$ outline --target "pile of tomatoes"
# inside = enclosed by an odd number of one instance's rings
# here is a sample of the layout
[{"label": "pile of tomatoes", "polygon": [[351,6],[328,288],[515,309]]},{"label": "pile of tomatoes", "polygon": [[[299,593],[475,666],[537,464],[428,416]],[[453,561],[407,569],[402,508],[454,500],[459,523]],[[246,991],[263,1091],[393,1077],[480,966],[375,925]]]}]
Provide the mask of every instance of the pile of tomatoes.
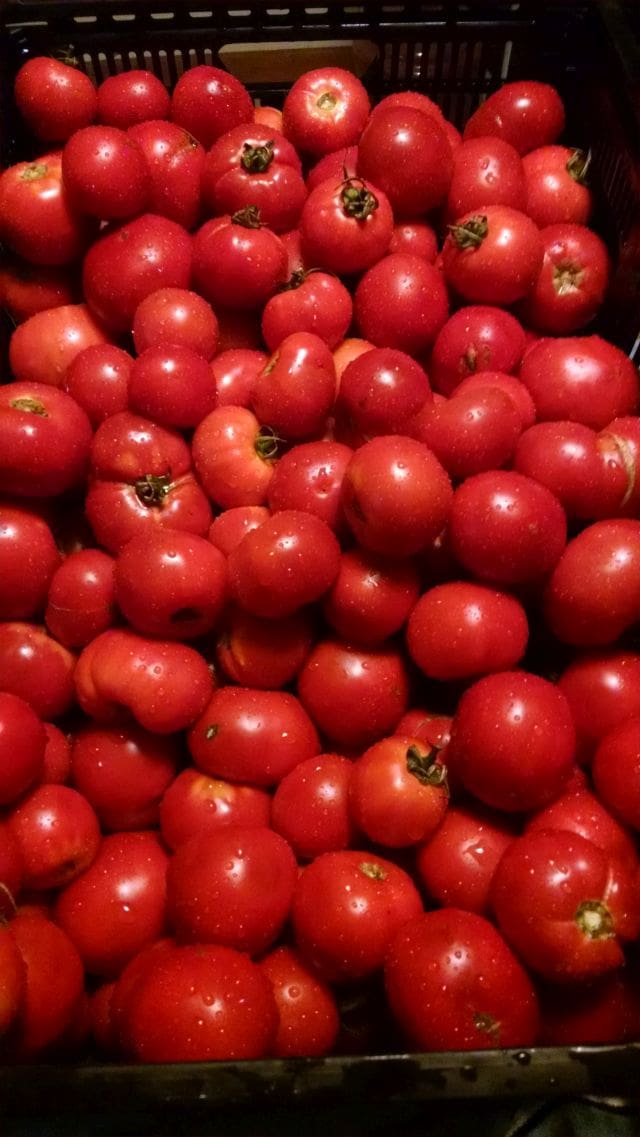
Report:
[{"label": "pile of tomatoes", "polygon": [[604,242],[592,228],[587,156],[564,142],[564,105],[554,88],[536,81],[507,83],[476,110],[460,134],[423,92],[389,95],[373,107],[360,79],[336,67],[307,72],[291,86],[281,110],[257,106],[239,80],[212,65],[186,70],[171,93],[150,72],[122,72],[97,85],[69,64],[33,57],[17,73],[14,96],[33,153],[0,174],[1,300],[12,321],[7,381],[0,388],[0,1048],[6,1062],[89,1055],[155,1062],[628,1041],[640,1031],[640,877],[636,834],[640,829],[640,432],[638,371],[622,350],[592,331],[612,270]]}]

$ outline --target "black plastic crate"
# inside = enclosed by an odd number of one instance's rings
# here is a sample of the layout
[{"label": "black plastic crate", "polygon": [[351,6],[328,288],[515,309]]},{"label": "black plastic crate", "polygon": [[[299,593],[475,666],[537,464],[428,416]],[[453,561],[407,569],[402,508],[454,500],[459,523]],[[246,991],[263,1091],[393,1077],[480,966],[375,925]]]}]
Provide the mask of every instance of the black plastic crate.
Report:
[{"label": "black plastic crate", "polygon": [[[557,85],[567,107],[566,142],[590,149],[599,226],[609,243],[616,264],[609,302],[598,327],[632,355],[640,352],[640,0],[411,0],[387,4],[377,0],[226,0],[156,0],[3,0],[0,31],[0,154],[4,164],[39,151],[23,134],[11,101],[12,80],[20,64],[33,55],[69,52],[96,81],[119,71],[140,67],[155,71],[170,88],[184,69],[202,62],[231,67],[251,45],[305,43],[308,47],[356,42],[355,57],[365,60],[361,76],[374,100],[398,89],[423,90],[438,101],[445,113],[460,126],[480,101],[507,79],[538,78]],[[311,1110],[367,1102],[370,1112],[395,1104],[462,1099],[555,1098],[588,1094],[636,1099],[640,1068],[640,1043],[625,1045],[433,1054],[400,1054],[149,1067],[84,1063],[1,1068],[0,1118],[43,1116],[43,1101],[53,1110],[108,1111],[125,1100],[143,1116],[158,1118],[161,1111],[197,1126],[224,1106],[258,1110],[307,1104]],[[293,77],[277,74],[248,84],[257,101],[278,105]]]}]

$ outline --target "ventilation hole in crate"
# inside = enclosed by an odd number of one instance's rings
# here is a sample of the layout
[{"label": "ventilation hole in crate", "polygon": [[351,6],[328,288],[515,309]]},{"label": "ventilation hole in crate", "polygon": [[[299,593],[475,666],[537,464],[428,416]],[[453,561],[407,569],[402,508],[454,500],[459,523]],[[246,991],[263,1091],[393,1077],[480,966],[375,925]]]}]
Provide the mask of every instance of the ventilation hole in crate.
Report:
[{"label": "ventilation hole in crate", "polygon": [[111,16],[114,22],[130,22],[135,21],[136,17],[135,13],[115,13]]},{"label": "ventilation hole in crate", "polygon": [[97,22],[97,15],[87,15],[85,16],[74,16],[73,21],[74,23],[83,25],[95,23]]},{"label": "ventilation hole in crate", "polygon": [[213,10],[200,10],[196,11],[189,11],[189,17],[195,20],[204,19],[211,19],[213,16]]},{"label": "ventilation hole in crate", "polygon": [[392,72],[392,49],[390,43],[385,43],[383,49],[382,72],[384,81],[388,83],[390,81]]},{"label": "ventilation hole in crate", "polygon": [[[135,70],[140,69],[141,65],[139,61],[138,54],[135,50],[129,50],[127,54],[128,64],[129,68]],[[144,61],[144,66],[147,66],[146,61]]]},{"label": "ventilation hole in crate", "polygon": [[459,82],[464,78],[468,55],[468,47],[467,43],[463,41],[458,45],[458,49],[456,55],[456,61],[454,70],[455,74],[455,79]]},{"label": "ventilation hole in crate", "polygon": [[[152,53],[148,49],[143,51],[142,56],[142,63],[145,70],[154,71],[155,69]],[[131,62],[132,57],[137,58],[137,53],[132,51],[128,54]]]},{"label": "ventilation hole in crate", "polygon": [[425,76],[428,82],[433,81],[437,73],[438,65],[438,46],[437,42],[431,42],[428,51],[426,65],[426,70],[423,62],[423,79]]},{"label": "ventilation hole in crate", "polygon": [[420,78],[422,71],[423,45],[421,42],[416,42],[414,46],[413,55],[412,78],[416,79]]},{"label": "ventilation hole in crate", "polygon": [[124,69],[124,63],[122,55],[120,52],[114,52],[112,56],[112,73],[121,73]]},{"label": "ventilation hole in crate", "polygon": [[176,78],[179,78],[183,73],[185,69],[183,52],[179,48],[174,50],[173,54],[174,62],[174,67]]},{"label": "ventilation hole in crate", "polygon": [[107,78],[111,73],[107,56],[104,52],[98,52],[97,59],[99,71],[103,79]]},{"label": "ventilation hole in crate", "polygon": [[166,50],[160,49],[157,54],[160,76],[166,86],[171,86],[171,79]]},{"label": "ventilation hole in crate", "polygon": [[397,64],[397,76],[398,80],[403,81],[406,79],[407,71],[407,58],[408,46],[406,42],[402,42],[399,46]]},{"label": "ventilation hole in crate", "polygon": [[214,65],[215,59],[213,51],[208,47],[203,48],[203,62],[207,65]]},{"label": "ventilation hole in crate", "polygon": [[175,16],[174,12],[170,11],[165,12],[154,12],[150,13],[151,19],[153,20],[162,21],[173,20]]},{"label": "ventilation hole in crate", "polygon": [[451,79],[453,48],[452,42],[448,41],[443,44],[441,68],[440,75],[445,81]]},{"label": "ventilation hole in crate", "polygon": [[82,60],[83,69],[95,85],[98,82],[92,57],[89,53],[83,53]]},{"label": "ventilation hole in crate", "polygon": [[362,15],[366,12],[364,6],[345,6],[343,9],[343,13],[346,15]]},{"label": "ventilation hole in crate", "polygon": [[402,4],[395,5],[382,5],[380,11],[385,14],[397,13],[401,13],[405,11],[406,5]]},{"label": "ventilation hole in crate", "polygon": [[481,68],[483,49],[483,45],[481,41],[477,41],[473,46],[471,56],[470,77],[474,80],[478,79],[481,72]]},{"label": "ventilation hole in crate", "polygon": [[328,8],[324,7],[309,7],[304,9],[306,16],[314,18],[320,16],[324,16],[328,15]]},{"label": "ventilation hole in crate", "polygon": [[509,74],[511,60],[511,56],[513,48],[513,41],[508,40],[505,44],[500,71],[500,77],[503,82],[508,78]]}]

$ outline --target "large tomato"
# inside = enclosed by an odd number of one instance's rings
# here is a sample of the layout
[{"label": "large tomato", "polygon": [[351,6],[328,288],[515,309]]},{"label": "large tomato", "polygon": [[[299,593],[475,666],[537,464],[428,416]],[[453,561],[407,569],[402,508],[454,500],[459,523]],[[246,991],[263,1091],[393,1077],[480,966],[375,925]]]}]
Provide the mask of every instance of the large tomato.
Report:
[{"label": "large tomato", "polygon": [[368,94],[360,80],[351,72],[339,67],[326,67],[307,71],[293,83],[285,98],[283,109],[282,129],[285,135],[298,150],[317,157],[351,146],[357,142],[369,115],[370,105]]},{"label": "large tomato", "polygon": [[66,372],[78,355],[91,346],[109,344],[110,337],[84,304],[60,305],[38,312],[19,325],[12,334],[9,347],[9,365],[14,378],[19,381],[43,383],[58,387],[63,386],[71,394],[65,384]]},{"label": "large tomato", "polygon": [[372,266],[387,252],[393,232],[393,213],[388,199],[384,193],[365,180],[353,177],[347,179],[331,178],[319,183],[309,194],[303,208],[300,224],[303,256],[306,264],[342,275],[358,273]]},{"label": "large tomato", "polygon": [[235,127],[220,137],[206,155],[201,180],[203,200],[213,216],[234,213],[251,205],[258,208],[264,223],[276,232],[288,232],[296,227],[307,193],[301,170],[300,158],[291,143],[279,133],[259,124]]},{"label": "large tomato", "polygon": [[40,139],[50,142],[63,142],[76,131],[88,126],[96,116],[98,105],[96,89],[90,78],[76,67],[54,57],[36,56],[23,63],[15,78],[14,87],[15,101],[27,127]]},{"label": "large tomato", "polygon": [[357,173],[384,192],[390,201],[395,217],[414,219],[440,206],[446,197],[451,180],[453,165],[451,152],[445,131],[438,117],[406,105],[379,106],[370,117],[358,143]]},{"label": "large tomato", "polygon": [[524,297],[533,287],[543,262],[544,248],[540,231],[525,213],[504,205],[487,205],[462,215],[451,225],[443,247],[443,269],[446,281],[459,296],[472,303],[508,305]]},{"label": "large tomato", "polygon": [[51,385],[24,381],[2,385],[0,393],[0,470],[4,492],[29,497],[53,497],[79,485],[86,474],[92,437],[91,425],[86,414],[70,395]]},{"label": "large tomato", "polygon": [[522,155],[538,147],[555,142],[563,130],[565,122],[564,106],[556,89],[550,85],[533,80],[523,80],[504,84],[484,101],[467,121],[463,135],[464,140],[489,135],[499,137],[512,144]]},{"label": "large tomato", "polygon": [[9,248],[27,261],[40,265],[53,266],[69,264],[83,254],[95,232],[97,223],[75,210],[68,199],[62,181],[60,152],[45,154],[34,162],[21,162],[6,169],[0,176],[0,236]]}]

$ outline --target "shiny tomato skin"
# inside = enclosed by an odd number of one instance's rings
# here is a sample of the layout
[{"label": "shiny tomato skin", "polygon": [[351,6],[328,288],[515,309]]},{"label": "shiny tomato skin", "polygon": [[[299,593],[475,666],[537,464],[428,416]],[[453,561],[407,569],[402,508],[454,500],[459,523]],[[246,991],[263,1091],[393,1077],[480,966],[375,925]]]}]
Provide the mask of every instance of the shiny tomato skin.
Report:
[{"label": "shiny tomato skin", "polygon": [[251,390],[250,404],[258,419],[266,423],[278,435],[293,441],[305,440],[322,432],[327,418],[334,404],[336,391],[336,377],[332,352],[324,340],[312,332],[294,331],[280,342],[263,369],[257,376]]},{"label": "shiny tomato skin", "polygon": [[20,621],[5,621],[0,624],[0,690],[10,692],[24,699],[42,720],[55,720],[70,710],[74,702],[74,672],[77,657],[50,635],[44,626]]},{"label": "shiny tomato skin", "polygon": [[139,122],[167,118],[170,106],[170,95],[162,81],[150,71],[137,69],[106,77],[99,85],[97,91],[98,117],[100,121],[112,126],[127,129]]},{"label": "shiny tomato skin", "polygon": [[61,560],[52,531],[46,521],[34,510],[25,505],[5,501],[0,504],[0,618],[5,620],[30,618],[41,612],[45,603],[50,582]]},{"label": "shiny tomato skin", "polygon": [[451,152],[443,126],[437,116],[424,114],[421,110],[405,105],[387,106],[376,107],[376,113],[371,115],[358,143],[357,173],[383,191],[389,199],[396,219],[403,218],[414,219],[440,206],[446,198],[450,185],[453,167]]},{"label": "shiny tomato skin", "polygon": [[313,164],[306,175],[306,185],[308,193],[322,182],[333,177],[337,183],[347,177],[354,178],[356,171],[357,145],[338,148],[324,155]]},{"label": "shiny tomato skin", "polygon": [[[575,833],[589,840],[611,856],[623,859],[631,866],[638,856],[632,835],[616,818],[619,814],[617,810],[610,811],[611,807],[601,789],[601,783],[593,770],[593,776],[598,798],[588,787],[569,788],[549,805],[538,811],[528,820],[524,832],[528,833],[544,829],[560,829]],[[627,792],[632,793],[631,781]]]},{"label": "shiny tomato skin", "polygon": [[451,315],[439,332],[434,343],[429,364],[429,373],[434,389],[448,396],[466,377],[491,370],[514,374],[525,350],[525,336],[523,328],[515,316],[496,306],[479,304],[463,306]]},{"label": "shiny tomato skin", "polygon": [[280,945],[259,961],[259,967],[272,984],[279,1012],[279,1026],[272,1052],[276,1058],[320,1056],[331,1052],[337,1040],[339,1029],[339,1015],[336,999],[329,985],[322,982],[291,947]]},{"label": "shiny tomato skin", "polygon": [[384,971],[386,995],[394,1015],[414,1049],[427,1051],[492,1049],[497,1046],[523,1047],[534,1045],[538,1034],[538,1002],[534,987],[527,973],[498,931],[483,916],[447,906],[439,910],[425,913],[408,922],[391,941],[386,955]]},{"label": "shiny tomato skin", "polygon": [[0,234],[4,243],[15,253],[30,263],[47,266],[63,266],[71,263],[83,254],[95,232],[95,222],[74,210],[66,194],[62,181],[60,152],[45,154],[34,162],[20,162],[4,170],[0,176]]},{"label": "shiny tomato skin", "polygon": [[104,838],[97,855],[91,866],[58,894],[55,906],[56,923],[65,931],[79,952],[86,970],[89,974],[109,979],[117,977],[126,965],[141,949],[159,939],[165,928],[167,854],[155,832],[141,831],[113,834]]},{"label": "shiny tomato skin", "polygon": [[109,343],[97,343],[83,348],[68,365],[62,380],[62,389],[72,396],[85,412],[94,428],[111,415],[124,411],[128,408],[128,385],[133,359],[129,353],[116,345]]},{"label": "shiny tomato skin", "polygon": [[353,178],[345,182],[330,178],[318,184],[309,194],[302,211],[300,225],[302,254],[306,264],[340,276],[361,272],[374,265],[387,251],[392,237],[394,220],[391,206],[386,195],[368,182]]},{"label": "shiny tomato skin", "polygon": [[261,323],[263,337],[271,352],[275,351],[286,337],[297,332],[311,333],[319,336],[332,351],[342,342],[351,324],[353,313],[353,303],[349,291],[339,279],[331,274],[319,271],[307,273],[303,270],[298,274],[293,274],[284,288],[269,299],[264,307]]},{"label": "shiny tomato skin", "polygon": [[324,979],[332,984],[365,978],[381,969],[390,941],[401,926],[422,912],[422,901],[409,875],[393,863],[368,851],[344,850],[321,854],[303,870],[296,885],[291,916],[296,946],[302,957]]},{"label": "shiny tomato skin", "polygon": [[227,132],[218,139],[207,153],[203,167],[201,184],[204,204],[211,216],[232,214],[249,206],[258,208],[264,224],[277,233],[288,232],[296,228],[307,192],[302,174],[300,158],[292,145],[280,132],[253,123],[247,126],[242,125]]},{"label": "shiny tomato skin", "polygon": [[171,782],[165,790],[159,806],[160,831],[164,842],[171,850],[175,850],[196,835],[211,833],[222,827],[231,826],[249,827],[254,826],[265,827],[269,825],[271,799],[267,792],[256,787],[233,783],[212,777],[192,767],[185,767]]},{"label": "shiny tomato skin", "polygon": [[531,347],[522,361],[519,376],[528,389],[535,403],[538,421],[555,420],[578,421],[597,430],[604,428],[616,417],[635,414],[638,408],[640,389],[637,370],[633,363],[622,350],[596,335],[565,337],[545,337]]},{"label": "shiny tomato skin", "polygon": [[[448,755],[465,788],[486,805],[509,812],[520,812],[536,809],[548,804],[563,791],[572,773],[575,754],[575,731],[568,701],[557,686],[537,675],[526,671],[502,671],[483,677],[467,687],[459,702],[454,716]],[[523,751],[528,757],[525,765],[522,760]]]},{"label": "shiny tomato skin", "polygon": [[355,317],[362,337],[379,347],[395,348],[418,358],[427,351],[446,322],[449,314],[449,300],[445,283],[439,270],[420,257],[410,253],[388,253],[364,272],[356,288],[354,302]]},{"label": "shiny tomato skin", "polygon": [[208,538],[214,546],[218,548],[227,557],[248,532],[258,527],[270,516],[270,510],[265,506],[241,506],[221,511],[213,521],[209,529]]},{"label": "shiny tomato skin", "polygon": [[91,425],[83,409],[65,392],[47,384],[26,382],[4,384],[0,397],[0,472],[5,493],[28,497],[53,497],[80,484],[86,473],[92,434]]},{"label": "shiny tomato skin", "polygon": [[63,785],[39,785],[30,791],[8,814],[8,824],[20,847],[24,869],[24,887],[35,890],[58,888],[65,885],[80,875],[94,860],[101,843],[101,835],[97,815],[87,800],[76,789]]},{"label": "shiny tomato skin", "polygon": [[103,831],[112,832],[151,829],[158,825],[160,800],[178,772],[180,753],[174,737],[153,734],[138,727],[129,725],[121,728],[86,724],[78,729],[72,739],[71,783],[89,802],[97,813]]},{"label": "shiny tomato skin", "polygon": [[469,375],[461,381],[455,389],[458,394],[468,393],[472,391],[477,393],[487,388],[496,389],[507,395],[512,401],[518,413],[522,432],[533,425],[536,419],[536,412],[534,403],[527,389],[519,379],[512,375],[497,371],[479,371],[478,373]]},{"label": "shiny tomato skin", "polygon": [[586,182],[587,156],[581,151],[560,145],[547,145],[535,149],[523,157],[523,165],[527,198],[526,211],[540,228],[563,222],[569,222],[581,225],[587,225],[593,206],[593,195]]},{"label": "shiny tomato skin", "polygon": [[283,133],[299,151],[318,157],[356,144],[369,115],[370,105],[368,94],[362,82],[351,72],[343,68],[332,66],[305,71],[291,86],[284,100],[282,125]]},{"label": "shiny tomato skin", "polygon": [[93,125],[77,130],[66,143],[62,152],[62,174],[65,190],[73,207],[81,213],[104,220],[119,220],[132,217],[144,211],[148,201],[148,178],[147,167],[142,152],[127,133],[117,128],[104,125]]},{"label": "shiny tomato skin", "polygon": [[513,453],[522,430],[521,415],[512,398],[502,390],[485,386],[480,388],[461,390],[458,386],[449,399],[427,401],[406,427],[407,431],[430,448],[451,476],[459,480],[487,470],[499,468],[507,464]]},{"label": "shiny tomato skin", "polygon": [[592,230],[586,226],[563,222],[548,226],[540,231],[544,248],[543,262],[533,287],[521,304],[520,315],[527,326],[544,334],[560,336],[570,335],[588,325],[596,315],[603,302],[609,285],[611,268],[609,254],[603,240]]},{"label": "shiny tomato skin", "polygon": [[10,933],[24,963],[24,991],[18,1015],[6,1040],[7,1054],[11,1061],[29,1061],[55,1044],[63,1035],[70,1023],[82,995],[84,975],[82,962],[76,948],[63,930],[42,914],[26,909],[17,913],[11,921]]},{"label": "shiny tomato skin", "polygon": [[118,619],[115,590],[115,560],[100,549],[80,549],[68,555],[53,574],[48,591],[45,615],[45,622],[51,634],[61,643],[70,649],[83,647],[92,639],[113,625]]},{"label": "shiny tomato skin", "polygon": [[222,135],[239,124],[252,122],[254,109],[251,97],[245,86],[237,78],[221,68],[209,65],[199,65],[186,70],[175,85],[171,98],[171,118],[197,139],[207,149]]},{"label": "shiny tomato skin", "polygon": [[454,221],[464,214],[490,204],[500,204],[526,212],[527,201],[526,186],[523,164],[519,154],[513,146],[499,138],[487,136],[464,141],[457,149],[453,161],[453,171],[447,195],[446,212],[449,221]]},{"label": "shiny tomato skin", "polygon": [[0,691],[0,803],[4,806],[16,800],[37,781],[41,780],[44,770],[44,758],[46,743],[45,727],[34,711],[24,699],[5,691]]},{"label": "shiny tomato skin", "polygon": [[214,408],[198,425],[192,439],[192,453],[195,469],[208,496],[214,504],[226,510],[244,506],[258,506],[264,503],[276,460],[276,445],[272,432],[261,428],[258,419],[248,408],[230,405]]},{"label": "shiny tomato skin", "polygon": [[431,402],[432,396],[427,373],[406,351],[390,348],[373,348],[350,362],[342,373],[336,411],[346,417],[351,425],[367,435],[401,432],[426,403]]},{"label": "shiny tomato skin", "polygon": [[198,292],[217,310],[218,305],[241,311],[261,309],[287,278],[288,264],[286,249],[279,237],[272,230],[261,226],[259,215],[248,209],[206,221],[193,236],[193,282]]},{"label": "shiny tomato skin", "polygon": [[482,915],[488,914],[490,886],[493,874],[504,852],[518,832],[511,819],[474,802],[467,805],[450,805],[439,827],[416,851],[416,871],[418,879],[430,897],[440,906],[459,908]]},{"label": "shiny tomato skin", "polygon": [[300,763],[284,777],[276,788],[272,801],[271,827],[288,841],[298,858],[309,860],[323,853],[346,848],[352,845],[356,832],[349,810],[348,790],[354,763],[338,754],[327,753],[317,755]]},{"label": "shiny tomato skin", "polygon": [[44,723],[47,740],[45,750],[43,775],[41,780],[43,784],[64,784],[69,781],[71,769],[71,744],[69,735],[65,734],[60,728],[51,723]]},{"label": "shiny tomato skin", "polygon": [[218,353],[210,363],[216,386],[218,406],[235,405],[233,406],[249,407],[253,385],[258,375],[270,359],[266,351],[249,348],[230,348]]},{"label": "shiny tomato skin", "polygon": [[420,111],[424,114],[435,117],[437,121],[442,122],[444,117],[441,109],[437,103],[423,92],[412,90],[400,90],[392,93],[381,98],[372,109],[371,116],[384,112],[393,107],[411,107]]},{"label": "shiny tomato skin", "polygon": [[498,90],[492,93],[468,119],[463,134],[463,139],[489,135],[499,137],[512,144],[522,156],[537,147],[555,142],[565,126],[565,116],[563,103],[556,89],[548,84],[533,80],[522,80],[503,84]]},{"label": "shiny tomato skin", "polygon": [[514,469],[544,485],[559,499],[568,516],[585,520],[596,520],[610,518],[624,512],[623,503],[630,493],[629,464],[625,462],[616,439],[606,433],[599,433],[582,423],[569,421],[545,421],[536,423],[525,431],[518,440],[514,456]]},{"label": "shiny tomato skin", "polygon": [[192,230],[198,223],[201,213],[201,179],[205,158],[205,150],[192,135],[172,122],[153,120],[134,124],[127,132],[130,139],[142,152],[147,171],[148,211],[176,222],[188,230]]},{"label": "shiny tomato skin", "polygon": [[402,848],[417,845],[432,835],[441,823],[447,811],[449,796],[446,767],[433,750],[416,739],[396,734],[372,744],[354,763],[349,785],[349,809],[356,827],[373,842],[386,848]]},{"label": "shiny tomato skin", "polygon": [[217,404],[217,397],[214,378],[207,359],[183,344],[160,344],[146,349],[135,359],[129,376],[128,393],[128,405],[133,412],[141,414],[166,427],[185,430],[195,428]]},{"label": "shiny tomato skin", "polygon": [[109,342],[109,337],[102,326],[95,320],[85,304],[60,305],[37,313],[17,327],[12,334],[9,345],[9,363],[14,380],[47,384],[57,387],[63,386],[67,370],[80,352],[92,345],[103,345]]},{"label": "shiny tomato skin", "polygon": [[255,687],[267,690],[279,689],[288,685],[297,675],[312,645],[314,633],[314,623],[312,614],[302,609],[278,620],[276,625],[272,620],[255,616],[234,605],[228,605],[216,644],[215,658],[219,668],[232,682],[245,687]]},{"label": "shiny tomato skin", "polygon": [[34,56],[26,61],[20,68],[15,78],[13,91],[16,104],[27,127],[40,140],[52,142],[63,142],[75,132],[85,127],[93,121],[97,112],[97,95],[95,87],[90,78],[76,67],[57,59],[44,56]]},{"label": "shiny tomato skin", "polygon": [[579,760],[588,765],[599,742],[608,732],[626,719],[640,715],[640,655],[632,651],[612,647],[581,652],[565,667],[559,676],[558,685],[568,699],[577,732]]},{"label": "shiny tomato skin", "polygon": [[194,764],[206,774],[260,787],[274,786],[300,762],[319,753],[320,745],[316,730],[302,703],[291,693],[280,691],[269,691],[231,686],[218,688],[187,736],[187,742]]},{"label": "shiny tomato skin", "polygon": [[632,980],[624,968],[607,974],[588,984],[537,983],[541,1013],[540,1044],[544,1046],[567,1046],[597,1044],[621,1044],[635,1036],[633,1004],[637,999]]},{"label": "shiny tomato skin", "polygon": [[502,205],[486,205],[475,211],[470,211],[457,218],[446,239],[443,248],[443,270],[446,283],[461,297],[472,304],[509,305],[526,296],[535,283],[543,262],[544,246],[540,231],[524,212]]},{"label": "shiny tomato skin", "polygon": [[149,348],[165,343],[187,347],[209,360],[215,355],[218,341],[218,320],[210,305],[198,294],[188,289],[172,288],[161,288],[147,296],[139,305],[134,315],[132,331],[136,351],[139,355]]},{"label": "shiny tomato skin", "polygon": [[626,720],[608,732],[600,742],[594,756],[592,770],[594,785],[600,799],[615,816],[635,831],[640,830],[640,716]]},{"label": "shiny tomato skin", "polygon": [[323,611],[325,618],[334,630],[347,641],[367,646],[377,646],[401,630],[418,600],[421,581],[419,568],[413,559],[391,560],[356,548],[343,551],[338,576],[323,601]]},{"label": "shiny tomato skin", "polygon": [[380,737],[391,732],[407,709],[409,698],[409,676],[403,655],[396,647],[386,644],[376,648],[361,648],[336,639],[319,640],[307,658],[298,677],[298,689],[300,700],[320,731],[338,747],[351,751],[364,749]]},{"label": "shiny tomato skin", "polygon": [[290,449],[279,458],[268,486],[267,500],[273,513],[294,509],[314,514],[339,533],[346,527],[341,504],[341,487],[345,471],[353,452],[351,448],[339,442],[328,440],[303,442]]}]

